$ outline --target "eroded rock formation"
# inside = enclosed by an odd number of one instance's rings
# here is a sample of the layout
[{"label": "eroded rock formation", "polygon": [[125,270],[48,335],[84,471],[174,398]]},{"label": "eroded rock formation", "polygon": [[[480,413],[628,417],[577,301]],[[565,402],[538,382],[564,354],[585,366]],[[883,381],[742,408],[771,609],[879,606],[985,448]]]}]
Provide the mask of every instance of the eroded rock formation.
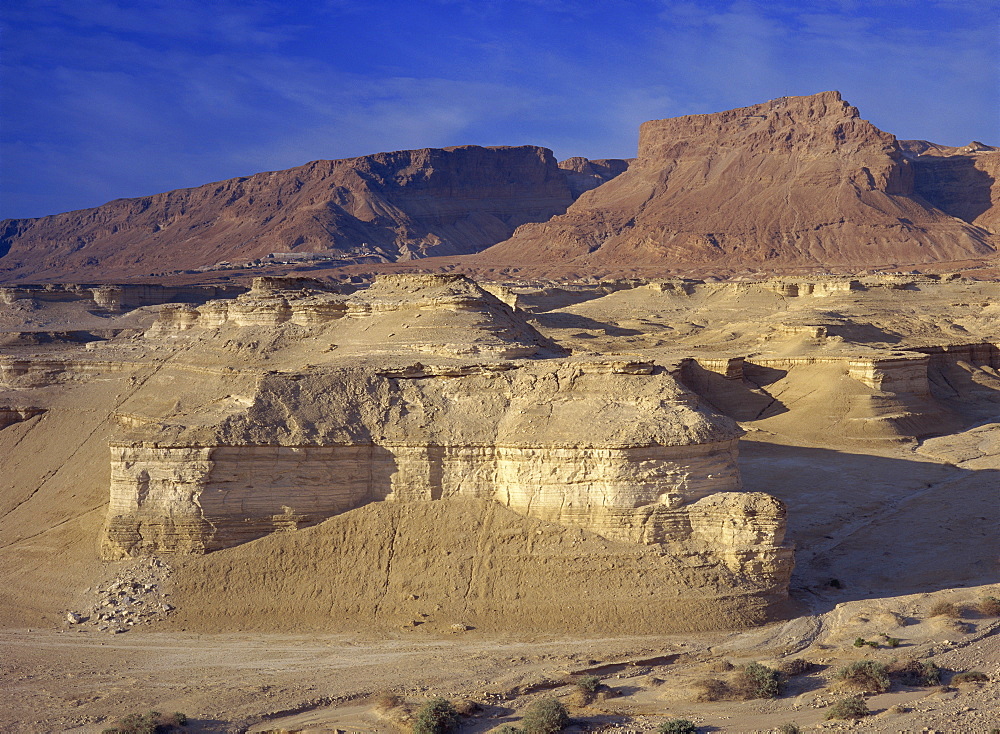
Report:
[{"label": "eroded rock formation", "polygon": [[[459,498],[496,501],[526,516],[586,529],[612,540],[668,547],[674,555],[705,555],[737,574],[784,573],[791,553],[783,544],[784,507],[765,494],[742,492],[736,463],[739,429],[733,421],[707,410],[678,382],[672,368],[635,360],[584,360],[568,358],[504,304],[462,276],[390,276],[353,295],[276,288],[273,282],[261,281],[246,295],[196,308],[165,307],[149,339],[183,340],[186,365],[163,366],[119,413],[123,433],[112,445],[111,500],[102,551],[108,559],[140,553],[201,552],[232,546],[275,531],[313,524],[374,501],[414,502]],[[155,411],[168,386],[209,360],[213,343],[239,349],[238,343],[269,331],[276,370],[235,376],[205,375],[200,407],[172,404],[173,417]],[[307,344],[315,360],[306,370],[281,368],[283,354],[292,361]],[[204,400],[221,388],[242,390]],[[370,363],[377,351],[382,364]]]}]

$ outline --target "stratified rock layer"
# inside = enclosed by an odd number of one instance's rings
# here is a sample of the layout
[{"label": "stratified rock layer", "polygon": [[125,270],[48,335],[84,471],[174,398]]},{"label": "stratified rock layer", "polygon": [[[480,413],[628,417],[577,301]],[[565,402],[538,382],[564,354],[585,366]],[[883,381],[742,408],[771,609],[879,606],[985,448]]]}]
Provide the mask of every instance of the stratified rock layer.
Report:
[{"label": "stratified rock layer", "polygon": [[[480,266],[534,266],[617,269],[681,265],[738,269],[798,266],[871,266],[960,260],[993,256],[999,243],[983,211],[943,211],[914,189],[914,167],[893,136],[867,122],[834,91],[803,97],[788,97],[732,111],[645,122],[640,129],[639,156],[626,172],[580,198],[566,213],[545,223],[524,225],[509,239],[474,258]],[[996,198],[985,178],[970,180],[992,208]]]}]

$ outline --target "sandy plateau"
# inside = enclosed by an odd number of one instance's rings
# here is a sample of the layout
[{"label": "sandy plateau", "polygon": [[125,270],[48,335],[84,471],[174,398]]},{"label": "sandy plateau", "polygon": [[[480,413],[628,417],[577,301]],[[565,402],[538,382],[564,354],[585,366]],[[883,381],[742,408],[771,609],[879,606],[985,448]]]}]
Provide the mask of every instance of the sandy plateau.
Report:
[{"label": "sandy plateau", "polygon": [[[432,696],[450,697],[468,711],[461,731],[482,732],[517,723],[532,701],[554,695],[567,705],[576,731],[653,731],[668,718],[689,718],[703,731],[765,732],[793,722],[803,730],[990,732],[1000,726],[1000,619],[982,600],[1000,596],[1000,283],[945,276],[782,278],[755,281],[637,280],[579,284],[474,282],[460,275],[389,275],[351,286],[301,278],[257,278],[249,287],[13,286],[0,289],[0,641],[0,731],[101,731],[131,711],[183,711],[193,731],[406,731],[406,712]],[[836,671],[857,660],[934,662],[942,676],[934,686],[894,684],[865,701],[872,714],[855,722],[825,719],[832,703],[845,696]],[[706,700],[706,679],[728,681],[749,662],[788,670],[782,694],[774,699]],[[589,701],[574,683],[589,674],[604,685]],[[966,683],[955,676],[972,670],[987,678]],[[385,691],[403,702],[387,709]]]}]

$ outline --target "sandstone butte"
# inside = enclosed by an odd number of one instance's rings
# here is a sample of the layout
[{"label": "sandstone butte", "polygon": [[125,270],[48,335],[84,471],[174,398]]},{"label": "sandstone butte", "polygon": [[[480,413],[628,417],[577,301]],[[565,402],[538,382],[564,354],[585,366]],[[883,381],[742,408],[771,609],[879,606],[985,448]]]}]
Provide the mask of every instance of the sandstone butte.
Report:
[{"label": "sandstone butte", "polygon": [[880,266],[906,266],[994,257],[1000,242],[1000,150],[978,143],[957,150],[919,141],[900,141],[866,121],[835,91],[781,99],[725,112],[650,121],[640,127],[638,157],[625,173],[583,195],[564,213],[546,222],[522,225],[512,237],[472,259],[479,267],[523,267],[557,274],[561,270],[609,272],[656,267],[775,270],[780,268],[846,266],[857,270]]},{"label": "sandstone butte", "polygon": [[139,198],[115,200],[99,207],[34,219],[0,221],[0,281],[74,281],[141,276],[277,256],[324,255],[328,264],[373,263],[476,252],[505,239],[524,222],[543,221],[565,210],[575,197],[625,169],[628,161],[574,158],[558,165],[549,150],[535,146],[497,147],[464,146],[382,153],[344,160],[320,160],[290,170],[263,173]]}]

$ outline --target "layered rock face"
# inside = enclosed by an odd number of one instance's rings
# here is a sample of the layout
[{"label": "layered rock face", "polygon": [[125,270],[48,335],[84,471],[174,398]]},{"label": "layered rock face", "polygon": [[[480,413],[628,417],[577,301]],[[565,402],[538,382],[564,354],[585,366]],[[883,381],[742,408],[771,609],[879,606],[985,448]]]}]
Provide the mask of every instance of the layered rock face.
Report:
[{"label": "layered rock face", "polygon": [[[112,444],[111,498],[102,543],[103,558],[154,553],[200,553],[230,547],[271,533],[311,525],[374,502],[492,501],[525,516],[589,531],[604,538],[641,547],[653,546],[758,585],[776,598],[784,596],[791,567],[791,549],[784,544],[785,508],[768,494],[743,492],[736,461],[740,427],[708,408],[678,382],[674,367],[636,360],[571,358],[539,333],[518,313],[462,276],[384,276],[369,289],[344,295],[261,281],[239,298],[192,307],[165,308],[146,338],[153,344],[172,344],[179,357],[157,370],[118,412],[119,434]],[[225,351],[262,354],[260,367],[231,375],[209,367]],[[182,380],[188,387],[181,396],[171,389]]]},{"label": "layered rock face", "polygon": [[[434,370],[419,365],[376,375],[360,366],[301,376],[263,376],[252,399],[234,402],[225,417],[206,426],[142,425],[112,447],[111,501],[104,554],[109,557],[146,552],[196,552],[230,546],[284,527],[311,524],[372,501],[426,501],[456,497],[494,500],[530,516],[586,528],[610,538],[646,544],[682,541],[692,535],[707,538],[719,532],[703,498],[740,490],[736,444],[740,431],[733,422],[705,411],[667,372],[650,364],[557,362],[540,365],[469,366]],[[772,530],[748,530],[741,547],[763,531],[768,545],[781,546],[781,509],[775,505],[758,519]],[[733,515],[753,525],[757,516],[737,510]],[[702,526],[690,514],[707,511]]]},{"label": "layered rock face", "polygon": [[992,256],[998,239],[977,217],[964,221],[936,207],[914,189],[914,167],[893,136],[874,127],[834,91],[805,97],[789,97],[732,111],[646,122],[641,126],[638,158],[625,173],[583,196],[565,213],[545,223],[523,225],[512,238],[474,258],[480,265],[544,265],[627,267],[710,264],[721,267],[858,266],[922,263]]},{"label": "layered rock face", "polygon": [[264,173],[135,199],[117,200],[95,208],[33,219],[0,222],[0,280],[90,278],[119,278],[211,266],[222,261],[243,262],[276,254],[321,253],[338,262],[381,262],[476,252],[506,238],[524,222],[543,221],[565,210],[578,192],[608,180],[617,162],[601,161],[590,167],[580,158],[572,170],[561,170],[549,150],[533,146],[487,148],[466,146],[384,153],[337,161],[317,161],[285,171]]}]

